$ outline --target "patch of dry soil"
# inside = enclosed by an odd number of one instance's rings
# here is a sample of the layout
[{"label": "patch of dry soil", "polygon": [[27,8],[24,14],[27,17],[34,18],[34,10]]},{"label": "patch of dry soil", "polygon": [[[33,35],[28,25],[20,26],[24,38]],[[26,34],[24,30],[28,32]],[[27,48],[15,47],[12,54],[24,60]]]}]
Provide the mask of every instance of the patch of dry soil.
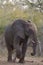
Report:
[{"label": "patch of dry soil", "polygon": [[7,62],[7,58],[5,57],[0,57],[0,65],[43,65],[43,58],[39,57],[40,58],[36,57],[26,57],[25,59],[25,63],[22,64],[18,63],[18,58],[15,63],[11,62],[13,63],[9,62],[11,63]]}]

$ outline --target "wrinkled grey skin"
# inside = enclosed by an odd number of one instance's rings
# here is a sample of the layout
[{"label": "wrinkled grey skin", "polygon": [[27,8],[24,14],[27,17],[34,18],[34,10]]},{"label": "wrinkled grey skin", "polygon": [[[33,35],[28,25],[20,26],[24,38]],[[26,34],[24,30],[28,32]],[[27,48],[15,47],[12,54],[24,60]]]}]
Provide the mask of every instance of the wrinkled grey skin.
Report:
[{"label": "wrinkled grey skin", "polygon": [[[15,48],[16,50],[16,56],[17,54],[16,58],[17,56],[20,60],[19,61],[20,63],[25,61],[24,60],[24,59],[27,47],[27,41],[30,36],[32,38],[32,42],[33,46],[32,45],[33,51],[34,52],[30,54],[33,56],[36,54],[36,48],[38,40],[37,37],[37,29],[34,23],[33,23],[29,21],[27,22],[21,19],[17,19],[19,20],[15,20],[12,25],[8,26],[5,31],[5,38],[6,44],[8,51],[8,61],[12,61],[12,52]],[[22,44],[22,49],[19,48],[19,46],[21,46]]]}]

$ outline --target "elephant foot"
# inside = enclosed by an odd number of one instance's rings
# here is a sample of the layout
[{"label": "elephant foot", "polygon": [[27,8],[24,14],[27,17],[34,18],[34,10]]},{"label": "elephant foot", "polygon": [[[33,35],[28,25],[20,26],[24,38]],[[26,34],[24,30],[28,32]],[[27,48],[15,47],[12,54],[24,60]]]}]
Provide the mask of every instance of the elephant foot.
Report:
[{"label": "elephant foot", "polygon": [[31,53],[31,56],[35,56],[35,54],[33,53]]},{"label": "elephant foot", "polygon": [[17,59],[13,59],[14,64],[16,60]]},{"label": "elephant foot", "polygon": [[15,60],[11,61],[14,63],[15,63]]},{"label": "elephant foot", "polygon": [[12,62],[12,59],[8,59],[8,62]]},{"label": "elephant foot", "polygon": [[24,59],[20,59],[19,62],[20,63],[24,63],[25,62]]}]

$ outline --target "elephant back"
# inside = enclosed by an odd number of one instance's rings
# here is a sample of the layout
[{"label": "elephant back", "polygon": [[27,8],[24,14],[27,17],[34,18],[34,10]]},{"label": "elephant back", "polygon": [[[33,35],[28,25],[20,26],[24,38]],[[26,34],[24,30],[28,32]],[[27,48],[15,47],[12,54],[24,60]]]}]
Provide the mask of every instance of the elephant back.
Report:
[{"label": "elephant back", "polygon": [[25,21],[21,20],[15,20],[13,24],[12,25],[15,32],[15,36],[16,35],[22,38],[23,40],[25,38],[24,29],[23,22]]}]

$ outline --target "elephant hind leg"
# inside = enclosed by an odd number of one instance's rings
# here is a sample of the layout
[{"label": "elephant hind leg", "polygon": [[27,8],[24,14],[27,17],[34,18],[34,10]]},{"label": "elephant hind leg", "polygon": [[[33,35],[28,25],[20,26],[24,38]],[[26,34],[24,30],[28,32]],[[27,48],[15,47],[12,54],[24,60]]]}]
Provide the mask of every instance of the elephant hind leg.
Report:
[{"label": "elephant hind leg", "polygon": [[8,62],[11,62],[12,60],[12,50],[8,50]]},{"label": "elephant hind leg", "polygon": [[12,60],[12,48],[10,46],[8,49],[8,62],[11,62]]}]

